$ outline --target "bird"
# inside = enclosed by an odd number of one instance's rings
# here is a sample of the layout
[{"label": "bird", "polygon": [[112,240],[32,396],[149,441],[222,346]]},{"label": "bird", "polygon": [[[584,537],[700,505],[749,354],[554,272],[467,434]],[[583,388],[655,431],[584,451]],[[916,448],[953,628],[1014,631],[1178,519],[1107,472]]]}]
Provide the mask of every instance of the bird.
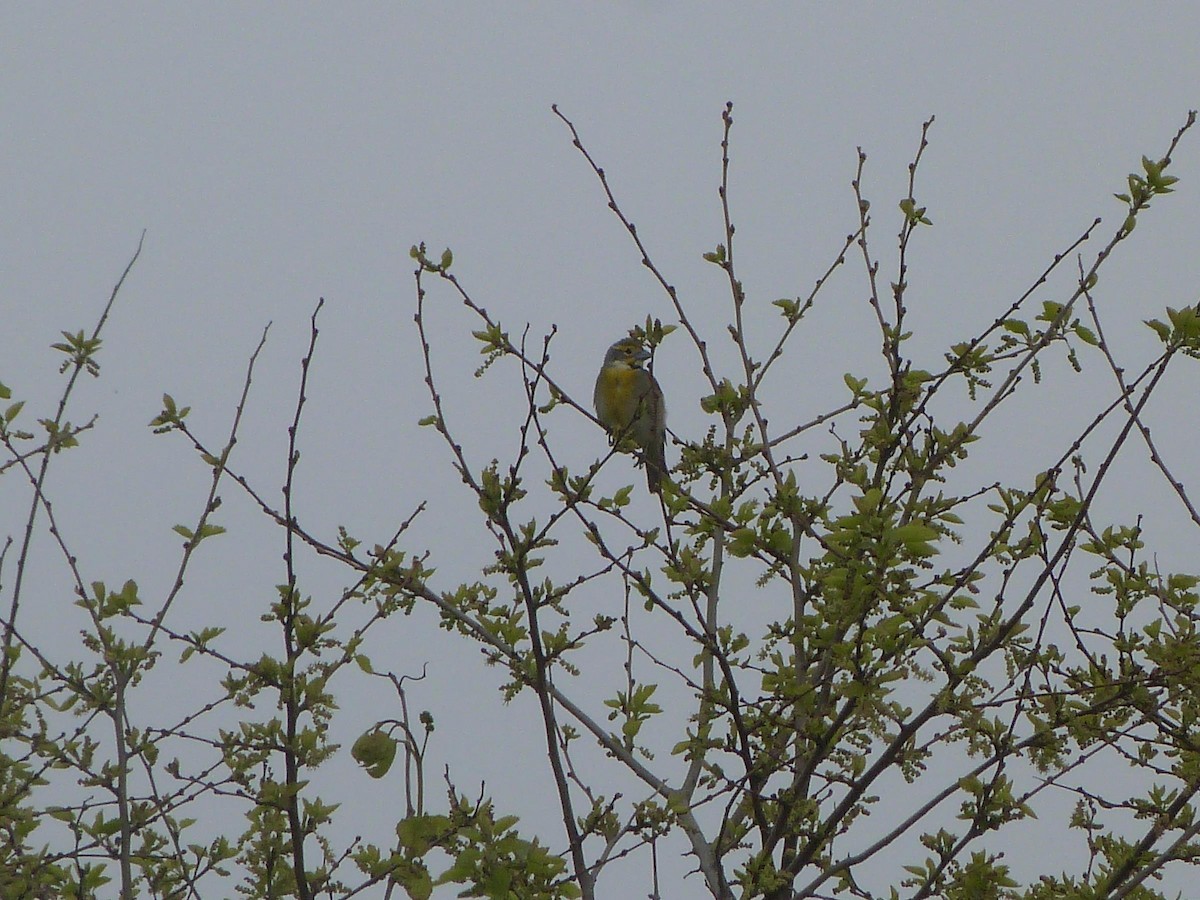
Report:
[{"label": "bird", "polygon": [[642,366],[651,356],[639,340],[629,337],[617,341],[609,347],[596,380],[593,399],[598,421],[608,432],[612,443],[619,447],[623,443],[632,444],[639,452],[639,456],[646,469],[648,487],[652,493],[661,494],[661,481],[666,472],[665,451],[666,425],[666,408],[662,390],[653,375]]}]

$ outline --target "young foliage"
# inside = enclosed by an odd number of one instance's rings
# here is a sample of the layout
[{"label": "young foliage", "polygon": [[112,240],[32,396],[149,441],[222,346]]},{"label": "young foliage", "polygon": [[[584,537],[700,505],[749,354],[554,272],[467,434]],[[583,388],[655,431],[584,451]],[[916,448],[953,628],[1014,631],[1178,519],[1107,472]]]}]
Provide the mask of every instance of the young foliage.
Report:
[{"label": "young foliage", "polygon": [[[492,548],[489,565],[465,572],[456,547],[423,547],[414,528],[423,504],[383,536],[319,535],[295,508],[300,452],[323,300],[314,311],[287,438],[279,499],[242,472],[235,452],[265,331],[250,361],[227,435],[210,440],[169,393],[150,429],[187,443],[211,478],[203,498],[173,529],[182,539],[166,590],[84,574],[45,490],[52,464],[90,429],[64,417],[79,373],[99,374],[100,331],[65,331],[62,399],[37,432],[16,430],[23,403],[0,383],[0,470],[30,486],[21,533],[0,552],[5,629],[0,680],[0,896],[434,897],[559,898],[706,893],[714,897],[1160,897],[1158,878],[1187,883],[1199,858],[1200,700],[1199,573],[1164,570],[1146,539],[1149,509],[1102,515],[1118,462],[1143,449],[1192,524],[1200,515],[1151,436],[1147,409],[1167,373],[1200,354],[1200,314],[1187,297],[1147,323],[1162,343],[1151,360],[1118,360],[1104,331],[1098,270],[1116,263],[1151,201],[1173,191],[1170,159],[1195,114],[1118,196],[1124,218],[1092,256],[1082,246],[1104,232],[1094,221],[984,327],[932,355],[918,352],[909,310],[924,301],[910,284],[910,250],[942,221],[914,198],[933,119],[925,123],[898,212],[894,263],[877,255],[861,149],[851,185],[853,225],[808,293],[769,301],[749,293],[740,276],[730,193],[732,105],[723,110],[717,239],[700,255],[728,293],[727,321],[718,330],[678,295],[571,122],[555,109],[662,296],[666,312],[628,330],[654,354],[694,358],[697,408],[680,417],[659,499],[625,482],[637,449],[608,443],[586,399],[572,396],[550,335],[514,340],[452,270],[454,254],[413,246],[416,320],[430,411],[419,421],[439,436]],[[542,753],[509,762],[543,784],[535,809],[553,808],[557,827],[536,832],[467,773],[443,767],[433,712],[409,709],[422,661],[381,656],[389,629],[439,628],[484,658],[513,717],[533,714]],[[241,539],[223,518],[221,491],[240,494],[277,530],[284,552],[269,596],[248,599],[246,621],[180,625],[195,561]],[[860,265],[863,323],[879,355],[872,368],[837,373],[838,392],[818,414],[800,417],[784,368],[812,333],[807,318],[851,257]],[[428,324],[434,289],[462,304],[482,356],[480,391],[522,387],[524,411],[505,459],[444,400]],[[1077,371],[1111,386],[1082,430],[1002,479],[989,468],[1003,415],[1020,402],[1043,405],[1077,390]],[[42,647],[26,640],[27,561],[36,540],[55,549],[86,625],[77,645]],[[353,815],[322,779],[333,761],[345,761],[394,814],[389,831],[348,837],[338,823]],[[145,712],[151,679],[166,670],[206,689],[187,710]],[[1059,853],[1018,860],[1008,849],[1043,821],[1058,825]],[[346,712],[371,687],[388,697],[364,731]],[[335,566],[342,590],[314,589],[300,560]],[[687,885],[659,880],[666,855],[686,857]],[[271,639],[237,654],[231,633],[255,626]],[[443,729],[485,747],[473,721]],[[563,437],[583,427],[596,438],[583,452]],[[710,350],[722,339],[733,350],[723,365]]]}]

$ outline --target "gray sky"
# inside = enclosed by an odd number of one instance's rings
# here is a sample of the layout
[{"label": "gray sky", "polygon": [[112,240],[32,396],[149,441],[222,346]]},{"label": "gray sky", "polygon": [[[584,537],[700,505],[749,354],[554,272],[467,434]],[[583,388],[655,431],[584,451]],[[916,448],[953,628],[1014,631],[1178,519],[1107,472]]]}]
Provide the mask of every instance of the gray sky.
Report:
[{"label": "gray sky", "polygon": [[[733,358],[719,337],[729,309],[719,272],[699,258],[722,238],[717,194],[722,105],[734,101],[732,198],[740,269],[754,303],[807,293],[857,219],[850,188],[859,145],[869,154],[864,189],[876,210],[875,247],[886,263],[922,121],[937,114],[916,192],[934,222],[914,247],[909,309],[932,368],[945,344],[987,324],[1098,214],[1115,228],[1122,210],[1112,197],[1143,154],[1159,154],[1200,98],[1199,13],[1182,5],[1050,4],[762,4],[629,2],[600,4],[12,5],[0,15],[0,304],[0,379],[45,416],[59,388],[51,344],[63,329],[90,329],[144,228],[147,242],[106,330],[102,378],[79,393],[76,420],[97,409],[102,419],[82,450],[64,456],[52,486],[67,533],[89,579],[137,579],[150,597],[169,587],[179,540],[169,527],[197,516],[209,474],[177,439],[152,437],[145,427],[165,390],[194,407],[193,424],[216,443],[224,437],[250,352],[272,320],[235,464],[266,488],[278,486],[308,318],[318,297],[327,298],[302,442],[300,513],[328,536],[339,522],[373,543],[425,498],[433,502],[414,543],[429,546],[448,586],[488,563],[491,548],[435,434],[414,425],[429,409],[421,386],[409,245],[452,246],[462,282],[513,334],[559,327],[554,356],[565,387],[584,401],[605,347],[648,314],[670,319],[669,303],[647,274],[550,104],[572,118],[655,258],[726,362]],[[1157,203],[1101,283],[1115,346],[1135,361],[1153,354],[1154,338],[1134,323],[1195,300],[1200,141],[1190,135],[1175,158],[1178,193]],[[472,649],[429,633],[396,636],[396,668],[459,678],[479,689],[416,698],[445,718],[469,711],[499,753],[480,761],[477,742],[439,733],[441,759],[484,772],[495,795],[517,803],[527,789],[508,760],[543,757],[526,738],[532,707],[502,707]],[[474,321],[443,291],[433,292],[429,324],[451,424],[461,431],[473,463],[512,453],[521,398],[510,370],[475,382]],[[197,563],[179,622],[239,621],[249,632],[282,572],[280,539],[226,488],[232,538]],[[786,387],[804,418],[821,411],[857,359],[869,370],[876,342],[854,343],[868,319],[862,276],[834,278]],[[658,364],[676,432],[695,437],[705,428],[694,350],[669,340]],[[603,440],[589,423],[564,420],[560,427],[576,468],[602,453]],[[48,595],[24,613],[34,634],[53,635],[68,598]],[[17,530],[19,483],[0,484],[4,532]],[[340,697],[348,721],[372,721],[376,702]],[[1165,413],[1156,427],[1180,453],[1193,441]],[[309,590],[336,590],[341,577],[313,566]],[[58,562],[47,544],[37,560],[50,584]],[[345,759],[331,768],[348,782],[363,782]],[[525,821],[554,823],[531,808]],[[628,476],[613,465],[611,486]]]}]

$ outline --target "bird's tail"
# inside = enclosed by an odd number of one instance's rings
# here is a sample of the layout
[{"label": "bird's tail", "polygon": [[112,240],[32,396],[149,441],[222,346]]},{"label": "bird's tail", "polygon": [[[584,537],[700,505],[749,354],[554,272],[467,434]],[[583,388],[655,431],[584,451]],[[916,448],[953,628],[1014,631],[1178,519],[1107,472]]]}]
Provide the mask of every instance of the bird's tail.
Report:
[{"label": "bird's tail", "polygon": [[666,471],[665,454],[651,452],[646,455],[644,460],[648,487],[653,494],[661,494],[661,483]]}]

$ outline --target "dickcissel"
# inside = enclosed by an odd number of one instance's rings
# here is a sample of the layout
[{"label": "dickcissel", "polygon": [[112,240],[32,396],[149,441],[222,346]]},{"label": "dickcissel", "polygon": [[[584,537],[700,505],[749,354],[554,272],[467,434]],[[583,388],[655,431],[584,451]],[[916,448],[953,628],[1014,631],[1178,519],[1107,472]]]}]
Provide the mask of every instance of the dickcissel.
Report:
[{"label": "dickcissel", "polygon": [[633,338],[625,338],[614,343],[608,350],[596,381],[594,392],[594,404],[598,420],[606,428],[614,445],[627,442],[635,446],[646,469],[648,486],[651,492],[660,493],[662,476],[666,473],[665,450],[666,426],[666,409],[662,391],[652,374],[642,367],[650,355],[641,342]]}]

